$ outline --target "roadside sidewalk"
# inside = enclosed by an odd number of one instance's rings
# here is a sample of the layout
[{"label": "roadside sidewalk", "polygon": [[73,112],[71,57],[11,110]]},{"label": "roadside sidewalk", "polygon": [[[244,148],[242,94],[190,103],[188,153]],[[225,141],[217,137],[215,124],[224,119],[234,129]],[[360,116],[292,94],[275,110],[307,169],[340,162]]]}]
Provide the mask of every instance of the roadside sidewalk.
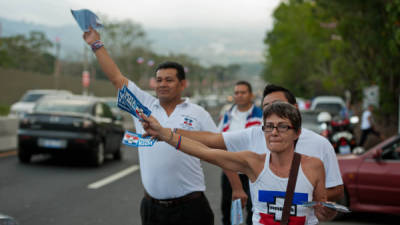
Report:
[{"label": "roadside sidewalk", "polygon": [[18,119],[16,118],[4,117],[0,117],[0,152],[5,152],[13,150],[15,150],[17,146],[17,139]]}]

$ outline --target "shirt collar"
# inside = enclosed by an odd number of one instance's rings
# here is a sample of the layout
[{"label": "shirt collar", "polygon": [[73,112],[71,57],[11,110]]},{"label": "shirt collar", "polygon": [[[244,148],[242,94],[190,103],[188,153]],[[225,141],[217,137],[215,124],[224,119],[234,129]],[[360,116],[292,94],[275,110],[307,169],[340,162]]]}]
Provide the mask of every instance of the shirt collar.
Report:
[{"label": "shirt collar", "polygon": [[[180,104],[183,108],[183,106],[187,106],[190,102],[190,101],[189,97],[182,97],[182,98],[184,101],[176,106],[180,106]],[[156,103],[155,101],[155,106],[160,107],[161,107],[159,99],[157,97]]]}]

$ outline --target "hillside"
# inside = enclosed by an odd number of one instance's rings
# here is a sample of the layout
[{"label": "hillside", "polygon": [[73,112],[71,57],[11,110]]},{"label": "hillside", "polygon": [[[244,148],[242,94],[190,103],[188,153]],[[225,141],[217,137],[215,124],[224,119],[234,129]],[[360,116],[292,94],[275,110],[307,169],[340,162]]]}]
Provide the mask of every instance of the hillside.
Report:
[{"label": "hillside", "polygon": [[[152,49],[156,52],[161,54],[176,53],[184,53],[198,59],[204,65],[223,64],[225,65],[233,63],[257,63],[262,61],[263,40],[265,29],[261,28],[254,28],[238,27],[234,29],[209,29],[205,28],[201,29],[182,28],[178,29],[168,29],[148,28],[144,27],[147,37],[151,42]],[[59,36],[61,43],[61,54],[63,58],[74,58],[70,56],[81,55],[84,43],[82,40],[82,33],[76,24],[56,27],[35,24],[24,21],[16,21],[5,19],[0,17],[0,22],[2,25],[2,32],[1,36],[10,36],[18,34],[26,34],[33,30],[43,31],[52,42]]]}]

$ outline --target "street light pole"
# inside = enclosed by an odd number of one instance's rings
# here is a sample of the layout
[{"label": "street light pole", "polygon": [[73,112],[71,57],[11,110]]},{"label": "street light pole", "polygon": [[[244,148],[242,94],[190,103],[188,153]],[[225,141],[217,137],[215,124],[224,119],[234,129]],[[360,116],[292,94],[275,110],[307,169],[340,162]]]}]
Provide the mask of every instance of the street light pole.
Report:
[{"label": "street light pole", "polygon": [[60,62],[59,58],[60,50],[60,38],[58,37],[56,37],[55,46],[56,44],[56,52],[55,57],[56,55],[54,66],[54,87],[55,89],[59,89],[59,85],[60,69]]}]

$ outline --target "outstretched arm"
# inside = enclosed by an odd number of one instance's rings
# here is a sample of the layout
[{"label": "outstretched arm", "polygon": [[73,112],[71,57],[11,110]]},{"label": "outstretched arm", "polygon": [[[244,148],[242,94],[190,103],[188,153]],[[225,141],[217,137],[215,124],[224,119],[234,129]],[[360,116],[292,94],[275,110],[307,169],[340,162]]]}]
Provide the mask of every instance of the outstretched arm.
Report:
[{"label": "outstretched arm", "polygon": [[255,180],[259,173],[259,172],[253,168],[259,168],[255,165],[263,165],[265,157],[249,151],[237,152],[229,152],[218,149],[210,148],[199,142],[183,136],[175,134],[168,128],[163,128],[153,116],[148,117],[141,113],[143,119],[142,126],[146,130],[146,134],[157,138],[162,141],[164,141],[173,146],[177,146],[177,149],[186,153],[218,166],[224,169],[232,171],[245,173],[251,180]]},{"label": "outstretched arm", "polygon": [[[128,84],[128,79],[124,76],[121,73],[119,69],[110,56],[104,46],[94,51],[98,61],[103,71],[107,76],[112,83],[117,89],[121,89],[123,86]],[[84,39],[87,44],[91,46],[94,42],[102,40],[101,39],[99,33],[95,30],[90,27],[89,32],[85,32],[83,36]]]}]

